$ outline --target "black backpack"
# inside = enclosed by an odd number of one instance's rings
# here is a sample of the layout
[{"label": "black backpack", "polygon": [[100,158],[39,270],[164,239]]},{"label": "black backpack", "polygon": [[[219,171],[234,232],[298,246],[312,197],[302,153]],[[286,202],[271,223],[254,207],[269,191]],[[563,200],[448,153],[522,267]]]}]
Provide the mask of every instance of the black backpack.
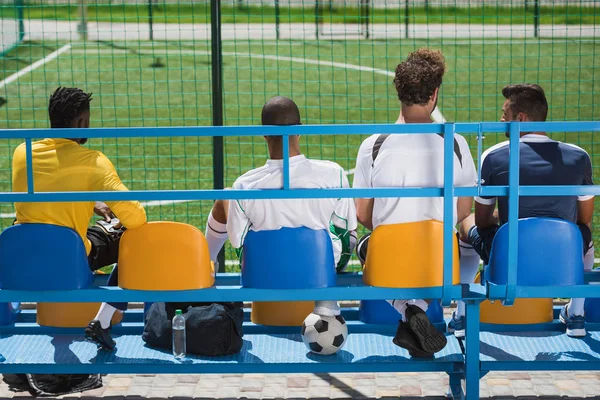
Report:
[{"label": "black backpack", "polygon": [[172,320],[177,309],[181,310],[186,322],[186,353],[204,356],[223,356],[237,353],[241,350],[243,342],[243,306],[242,302],[226,303],[170,303],[158,302],[152,304],[146,313],[142,338],[148,346],[172,350]]}]

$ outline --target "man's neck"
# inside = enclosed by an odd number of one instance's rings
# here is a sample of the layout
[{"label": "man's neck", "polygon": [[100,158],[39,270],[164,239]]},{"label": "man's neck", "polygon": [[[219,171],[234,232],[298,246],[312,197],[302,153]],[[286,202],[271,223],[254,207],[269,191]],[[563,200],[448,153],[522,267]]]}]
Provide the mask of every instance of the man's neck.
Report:
[{"label": "man's neck", "polygon": [[[282,160],[283,158],[283,153],[280,149],[276,151],[271,151],[269,155],[269,159],[274,160]],[[289,152],[289,158],[303,154],[298,149],[290,147]]]},{"label": "man's neck", "polygon": [[521,132],[520,135],[521,139],[523,136],[530,135],[536,135],[547,136],[547,133],[545,132]]},{"label": "man's neck", "polygon": [[431,116],[427,106],[402,106],[399,117],[398,118],[397,123],[432,123]]}]

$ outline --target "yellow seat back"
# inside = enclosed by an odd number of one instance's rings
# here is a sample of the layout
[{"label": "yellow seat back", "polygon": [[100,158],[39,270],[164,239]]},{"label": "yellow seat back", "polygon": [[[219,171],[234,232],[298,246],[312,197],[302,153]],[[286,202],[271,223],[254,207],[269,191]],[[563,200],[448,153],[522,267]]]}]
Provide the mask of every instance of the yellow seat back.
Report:
[{"label": "yellow seat back", "polygon": [[306,301],[304,302],[252,302],[251,321],[256,324],[271,326],[301,326],[306,317],[314,311],[315,301]]},{"label": "yellow seat back", "polygon": [[[68,328],[85,328],[88,324],[96,315],[100,307],[101,303],[37,303],[37,323],[41,326]],[[122,320],[122,313],[117,312],[113,315],[112,324],[114,325],[118,323]]]},{"label": "yellow seat back", "polygon": [[[378,226],[373,232],[368,243],[367,257],[364,269],[363,281],[368,285],[382,287],[405,288],[415,288],[443,286],[443,222],[430,220],[425,221]],[[453,235],[452,247],[453,255],[453,269],[452,284],[459,284],[459,259],[457,237]]]},{"label": "yellow seat back", "polygon": [[214,270],[211,264],[207,242],[201,231],[191,225],[174,222],[161,222],[148,223],[136,229],[127,230],[122,237],[119,250],[119,286],[126,289],[143,290],[186,290],[206,288],[214,285]]},{"label": "yellow seat back", "polygon": [[[496,301],[492,303],[488,299],[482,302],[480,307],[480,319],[481,323],[496,324],[530,324],[547,323],[553,321],[553,298],[520,298],[515,300],[513,306],[504,306],[501,301]],[[480,276],[478,273],[475,280],[476,284],[480,282]]]}]

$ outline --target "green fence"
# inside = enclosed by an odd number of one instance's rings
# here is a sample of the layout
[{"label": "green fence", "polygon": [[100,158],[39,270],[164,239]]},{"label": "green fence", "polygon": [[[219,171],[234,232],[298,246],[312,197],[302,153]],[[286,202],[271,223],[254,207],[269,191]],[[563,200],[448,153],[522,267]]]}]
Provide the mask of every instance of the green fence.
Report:
[{"label": "green fence", "polygon": [[[496,121],[500,116],[502,86],[523,81],[539,83],[546,91],[551,105],[549,120],[595,120],[600,115],[600,97],[596,83],[600,84],[600,5],[597,1],[379,0],[232,0],[225,2],[106,0],[38,0],[23,3],[25,41],[0,58],[0,128],[47,128],[47,96],[59,85],[75,85],[93,93],[92,124],[97,127],[134,126],[240,125],[259,124],[262,104],[273,95],[291,96],[300,106],[304,123],[384,123],[395,121],[399,107],[392,82],[395,66],[411,51],[424,46],[441,49],[449,67],[442,86],[438,118],[454,121]],[[92,140],[90,145],[107,153],[130,189],[194,189],[218,186],[222,169],[224,186],[229,186],[241,173],[264,164],[267,152],[262,138],[227,139],[223,147],[222,167],[218,140],[191,138]],[[303,141],[307,156],[338,161],[351,174],[361,137],[335,138],[324,136]],[[147,208],[151,219],[186,221],[203,229],[211,202],[151,202]],[[0,143],[0,190],[11,190],[11,155],[18,142]],[[595,166],[600,166],[600,149],[592,133],[553,136],[583,146],[591,155]],[[14,19],[16,9],[13,0],[0,0],[0,20]],[[12,224],[13,205],[1,204],[0,228]],[[486,148],[505,137],[487,136]]]}]

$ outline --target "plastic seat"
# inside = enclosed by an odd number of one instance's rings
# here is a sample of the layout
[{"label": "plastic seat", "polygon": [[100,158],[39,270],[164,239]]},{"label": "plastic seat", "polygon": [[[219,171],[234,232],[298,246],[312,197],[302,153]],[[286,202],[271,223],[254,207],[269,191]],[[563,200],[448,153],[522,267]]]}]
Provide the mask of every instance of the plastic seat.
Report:
[{"label": "plastic seat", "polygon": [[[482,301],[480,308],[480,323],[509,325],[526,324],[535,324],[552,322],[554,318],[553,313],[553,298],[547,298],[537,299],[535,298],[520,298],[515,300],[513,306],[505,306],[499,301],[491,302],[488,300]],[[475,279],[476,284],[480,282],[479,272]]]},{"label": "plastic seat", "polygon": [[[363,281],[368,285],[382,287],[405,288],[412,288],[435,287],[443,285],[443,222],[429,220],[419,222],[377,226],[369,239],[367,257],[364,269]],[[459,284],[459,265],[458,244],[455,235],[453,235],[452,247],[453,255],[453,272],[452,280],[453,284]]]},{"label": "plastic seat", "polygon": [[[518,243],[518,262],[517,285],[528,286],[557,286],[580,285],[584,283],[583,252],[582,236],[578,227],[574,224],[568,221],[550,218],[525,218],[518,221],[519,238]],[[486,279],[492,283],[503,285],[507,283],[508,266],[508,224],[504,224],[498,231],[493,241],[489,264],[485,270]]]},{"label": "plastic seat", "polygon": [[[267,289],[295,289],[318,288],[334,286],[336,282],[335,264],[331,240],[328,232],[324,230],[317,230],[301,227],[257,232],[249,231],[245,239],[242,260],[242,283],[244,287]],[[256,324],[276,326],[300,326],[307,315],[313,311],[314,302],[253,302],[251,320]]]},{"label": "plastic seat", "polygon": [[[360,302],[359,315],[360,322],[371,324],[397,324],[401,318],[398,312],[385,300],[364,300]],[[443,309],[438,301],[432,301],[427,309],[426,313],[432,323],[440,323],[444,322]]]},{"label": "plastic seat", "polygon": [[[72,290],[88,288],[92,285],[93,275],[89,268],[85,247],[80,237],[74,230],[65,227],[47,224],[24,224],[13,226],[5,230],[0,236],[0,287],[4,289],[21,290]],[[37,303],[37,321],[39,325],[58,327],[85,327],[98,311],[100,303]],[[14,311],[6,310],[2,306],[2,322],[14,323]],[[120,314],[113,319],[114,324],[120,320]],[[4,317],[12,317],[12,320]]]},{"label": "plastic seat", "polygon": [[207,288],[214,284],[214,269],[211,264],[207,242],[202,232],[193,226],[181,223],[160,221],[147,223],[138,228],[125,231],[121,239],[119,251],[119,287],[136,290],[189,290]]},{"label": "plastic seat", "polygon": [[[583,247],[580,229],[574,224],[564,220],[549,218],[525,218],[518,221],[519,232],[517,285],[528,286],[551,286],[583,284]],[[530,324],[551,322],[553,318],[553,298],[534,299],[521,298],[515,300],[514,306],[505,306],[499,301],[492,303],[486,301],[481,304],[481,322],[496,324]],[[485,269],[486,280],[496,284],[503,285],[507,283],[508,263],[508,224],[504,224],[498,231],[493,242],[489,265]]]},{"label": "plastic seat", "polygon": [[83,242],[78,234],[72,229],[60,226],[47,224],[23,224],[10,227],[3,231],[0,237],[0,288],[15,290],[69,290],[87,288],[92,284],[93,275],[89,268],[86,251]]}]

